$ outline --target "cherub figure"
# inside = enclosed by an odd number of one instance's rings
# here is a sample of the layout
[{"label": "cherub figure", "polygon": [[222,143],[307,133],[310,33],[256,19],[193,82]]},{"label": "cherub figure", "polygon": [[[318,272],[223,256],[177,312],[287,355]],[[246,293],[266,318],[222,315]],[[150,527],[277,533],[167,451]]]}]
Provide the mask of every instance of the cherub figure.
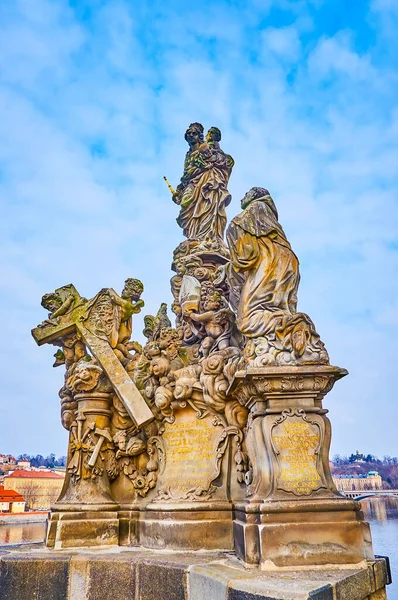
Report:
[{"label": "cherub figure", "polygon": [[66,313],[71,306],[74,302],[73,296],[70,296],[63,302],[60,296],[57,292],[52,292],[43,295],[41,303],[42,307],[49,311],[49,321],[52,320],[55,322],[58,317]]},{"label": "cherub figure", "polygon": [[229,170],[231,172],[234,165],[234,161],[232,157],[228,154],[224,153],[220,146],[221,137],[221,132],[219,128],[212,126],[208,131],[206,135],[207,144],[210,149],[217,152],[219,155],[222,154],[225,161],[226,166]]},{"label": "cherub figure", "polygon": [[216,290],[209,288],[205,288],[202,300],[202,306],[205,312],[199,313],[189,311],[186,316],[194,322],[202,324],[206,334],[201,343],[200,351],[203,357],[207,357],[212,351],[221,350],[228,348],[230,344],[230,337],[232,329],[232,325],[235,317],[233,312],[228,308],[226,308],[222,297]]},{"label": "cherub figure", "polygon": [[183,259],[178,259],[175,263],[176,274],[170,279],[171,289],[173,296],[176,301],[178,300],[182,282],[183,277],[187,270]]},{"label": "cherub figure", "polygon": [[221,139],[221,132],[219,128],[212,126],[208,131],[206,135],[206,137],[207,143],[209,148],[220,149],[220,145],[219,143]]},{"label": "cherub figure", "polygon": [[43,326],[47,324],[54,325],[58,323],[60,317],[72,311],[77,305],[87,300],[80,296],[75,287],[71,284],[59,288],[54,292],[48,293],[43,295],[41,303],[42,307],[49,311],[48,319],[47,319],[39,326]]},{"label": "cherub figure", "polygon": [[142,453],[146,451],[146,445],[142,439],[138,436],[134,435],[129,438],[126,430],[120,430],[114,435],[113,440],[114,444],[118,449],[116,453],[116,459],[125,456],[137,456]]},{"label": "cherub figure", "polygon": [[73,333],[69,335],[53,341],[53,345],[62,347],[54,354],[55,360],[53,366],[56,367],[64,364],[67,369],[73,364],[78,362],[81,359],[87,357],[86,347],[77,333]]},{"label": "cherub figure", "polygon": [[122,309],[121,320],[116,348],[114,348],[114,352],[123,364],[134,358],[130,353],[131,350],[141,354],[142,348],[138,342],[130,341],[132,330],[132,315],[139,313],[144,305],[144,301],[140,299],[144,286],[140,280],[132,278],[128,278],[125,283],[121,296],[122,302],[118,302]]}]

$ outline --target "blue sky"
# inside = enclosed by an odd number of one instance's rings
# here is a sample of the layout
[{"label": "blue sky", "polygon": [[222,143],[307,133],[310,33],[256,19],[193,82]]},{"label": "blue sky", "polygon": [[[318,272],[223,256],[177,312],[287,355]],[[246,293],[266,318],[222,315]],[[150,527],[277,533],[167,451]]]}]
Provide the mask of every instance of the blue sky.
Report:
[{"label": "blue sky", "polygon": [[[333,426],[332,452],[347,453],[357,450],[379,454],[398,454],[397,434],[396,351],[398,332],[398,179],[398,87],[397,58],[398,3],[394,0],[349,1],[335,0],[263,0],[239,1],[205,0],[201,2],[126,0],[3,0],[0,5],[0,200],[1,206],[0,305],[3,340],[1,347],[0,453],[65,453],[67,437],[60,424],[58,391],[63,381],[62,368],[52,369],[53,347],[37,348],[29,331],[46,316],[39,303],[42,295],[72,281],[83,296],[92,297],[102,286],[121,290],[125,277],[140,277],[145,285],[146,312],[153,313],[162,301],[170,302],[169,280],[172,251],[183,238],[175,221],[177,210],[161,177],[166,174],[174,185],[179,181],[186,145],[182,135],[192,120],[223,130],[222,146],[237,161],[229,186],[234,199],[228,210],[229,219],[239,212],[239,200],[251,186],[268,187],[278,207],[281,222],[301,262],[300,310],[309,313],[328,348],[332,363],[347,368],[351,375],[337,384],[326,400]],[[134,321],[134,337],[142,340],[142,316]]]}]

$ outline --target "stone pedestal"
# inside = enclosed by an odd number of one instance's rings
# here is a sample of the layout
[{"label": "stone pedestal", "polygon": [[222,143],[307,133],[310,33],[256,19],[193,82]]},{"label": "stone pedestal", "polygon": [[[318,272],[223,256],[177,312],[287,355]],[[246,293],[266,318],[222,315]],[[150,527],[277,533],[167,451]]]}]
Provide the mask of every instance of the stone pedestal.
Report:
[{"label": "stone pedestal", "polygon": [[109,431],[111,413],[110,408],[112,395],[108,393],[94,392],[77,394],[75,398],[78,404],[74,423],[71,425],[66,478],[60,497],[51,510],[47,528],[46,545],[55,549],[90,546],[118,545],[119,523],[117,516],[118,504],[112,496],[106,468],[107,451],[111,451],[111,437]]},{"label": "stone pedestal", "polygon": [[[235,436],[239,435],[237,428],[225,426],[220,416],[186,406],[184,402],[184,407],[176,411],[174,423],[164,423],[164,430],[161,436],[164,461],[158,480],[155,496],[142,512],[139,528],[139,543],[146,548],[182,550],[219,549],[233,550],[233,507],[231,499],[231,481],[237,478],[233,470],[233,453],[236,448]],[[243,485],[240,494],[244,498]]]},{"label": "stone pedestal", "polygon": [[252,470],[247,476],[248,496],[246,500],[235,505],[234,532],[236,554],[247,564],[268,569],[344,564],[361,564],[365,559],[372,560],[373,556],[369,525],[364,520],[359,504],[340,495],[333,483],[329,467],[329,452],[331,437],[330,423],[322,406],[322,398],[333,386],[336,380],[348,373],[343,369],[327,366],[273,367],[249,368],[236,374],[230,390],[250,411],[247,434],[247,444]]}]

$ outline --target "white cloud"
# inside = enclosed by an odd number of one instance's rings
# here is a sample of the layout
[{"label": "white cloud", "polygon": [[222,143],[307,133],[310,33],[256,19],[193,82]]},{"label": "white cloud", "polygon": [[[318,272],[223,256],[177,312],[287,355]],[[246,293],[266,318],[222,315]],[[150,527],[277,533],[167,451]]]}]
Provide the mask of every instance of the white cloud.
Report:
[{"label": "white cloud", "polygon": [[284,58],[295,60],[298,56],[300,49],[300,41],[297,29],[292,26],[290,27],[277,28],[272,27],[267,28],[263,33],[263,38],[265,45],[265,52],[270,51]]},{"label": "white cloud", "polygon": [[349,36],[346,32],[342,32],[334,37],[321,39],[312,53],[309,60],[309,69],[319,76],[325,77],[339,73],[343,73],[351,78],[361,80],[371,79],[375,74],[371,65],[370,57],[365,55],[361,56],[350,48],[350,43]]}]

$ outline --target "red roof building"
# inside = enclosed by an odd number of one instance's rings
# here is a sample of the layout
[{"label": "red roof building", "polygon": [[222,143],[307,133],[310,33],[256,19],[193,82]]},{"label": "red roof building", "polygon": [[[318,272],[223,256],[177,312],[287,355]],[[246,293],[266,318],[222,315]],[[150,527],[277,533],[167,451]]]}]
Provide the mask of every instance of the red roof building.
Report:
[{"label": "red roof building", "polygon": [[7,475],[5,479],[14,478],[38,479],[63,479],[65,478],[55,472],[47,471],[42,471],[20,470],[18,469]]},{"label": "red roof building", "polygon": [[23,497],[19,493],[12,490],[5,490],[3,486],[0,486],[0,512],[12,512],[16,513],[20,512],[24,512],[25,508],[25,501]]},{"label": "red roof building", "polygon": [[31,510],[48,510],[51,506],[58,498],[61,492],[64,481],[64,476],[51,471],[41,470],[28,470],[16,469],[4,477],[4,488],[15,491],[25,498],[27,507]]}]

